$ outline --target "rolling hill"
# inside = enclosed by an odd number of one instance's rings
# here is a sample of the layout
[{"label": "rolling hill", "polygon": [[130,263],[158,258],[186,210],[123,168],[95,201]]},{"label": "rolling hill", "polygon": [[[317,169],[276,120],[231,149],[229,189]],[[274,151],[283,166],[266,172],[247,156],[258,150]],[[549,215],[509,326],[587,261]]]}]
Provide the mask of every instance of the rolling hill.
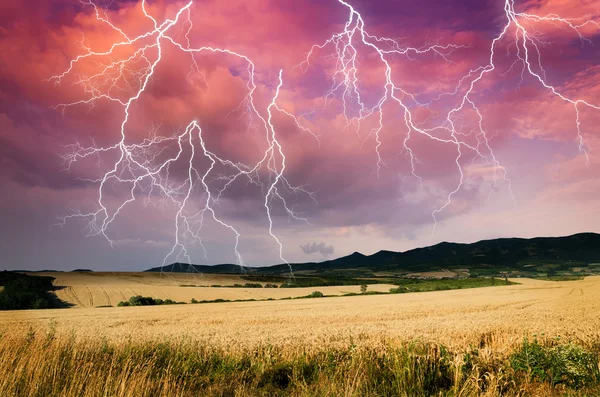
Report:
[{"label": "rolling hill", "polygon": [[[317,274],[354,273],[354,276],[372,274],[383,272],[394,275],[400,275],[418,272],[430,272],[445,269],[463,269],[471,275],[485,275],[506,274],[534,276],[539,275],[549,276],[574,273],[591,274],[600,272],[600,234],[592,233],[581,233],[564,237],[543,237],[527,239],[517,238],[501,238],[466,244],[443,242],[432,246],[410,250],[405,252],[380,251],[372,255],[366,255],[356,252],[350,255],[322,262],[292,263],[292,269],[296,272]],[[168,266],[149,269],[148,272],[161,272],[242,273],[242,269],[235,264],[205,265],[196,265],[180,263],[174,263]],[[289,272],[289,267],[286,263],[272,266],[244,268],[247,273],[268,275],[283,275]]]}]

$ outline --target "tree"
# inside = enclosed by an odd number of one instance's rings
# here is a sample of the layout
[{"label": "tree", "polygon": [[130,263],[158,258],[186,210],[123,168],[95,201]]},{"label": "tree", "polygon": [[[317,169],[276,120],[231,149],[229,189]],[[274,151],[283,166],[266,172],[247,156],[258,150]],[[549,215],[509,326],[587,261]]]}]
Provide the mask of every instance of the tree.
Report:
[{"label": "tree", "polygon": [[367,290],[368,286],[365,284],[364,284],[360,286],[361,292],[363,294],[367,292]]}]

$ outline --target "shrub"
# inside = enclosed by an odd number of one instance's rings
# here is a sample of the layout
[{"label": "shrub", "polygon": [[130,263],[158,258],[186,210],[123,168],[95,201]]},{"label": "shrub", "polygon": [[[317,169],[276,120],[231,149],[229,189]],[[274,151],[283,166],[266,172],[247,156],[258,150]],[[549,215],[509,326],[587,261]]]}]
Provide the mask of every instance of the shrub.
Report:
[{"label": "shrub", "polygon": [[143,306],[156,305],[157,303],[153,298],[149,297],[144,297],[140,295],[136,295],[138,296],[134,296],[130,297],[129,302],[131,306]]},{"label": "shrub", "polygon": [[540,344],[535,340],[531,343],[526,339],[520,349],[514,352],[509,358],[511,366],[515,371],[524,373],[530,378],[544,382],[549,381],[552,385],[561,384],[577,388],[600,381],[600,370],[598,366],[598,356],[591,353],[578,345],[569,344],[552,347],[547,347]]},{"label": "shrub", "polygon": [[323,293],[322,293],[319,291],[315,291],[313,292],[306,297],[311,298],[317,298],[324,297]]},{"label": "shrub", "polygon": [[0,283],[4,288],[0,293],[0,310],[46,309],[54,306],[50,292],[53,288],[52,282],[53,278],[49,277],[31,276],[19,273],[5,272],[0,273]]},{"label": "shrub", "polygon": [[367,290],[368,286],[366,284],[362,284],[360,287],[361,293],[363,293],[363,294],[367,292]]},{"label": "shrub", "polygon": [[155,299],[151,297],[145,297],[138,295],[130,297],[128,301],[123,302],[119,302],[117,306],[143,306],[166,305],[181,304],[184,302],[176,302],[170,299],[164,299],[166,300],[159,299]]},{"label": "shrub", "polygon": [[399,286],[399,287],[392,288],[389,290],[390,294],[394,294],[405,293],[409,292],[409,289],[406,287]]}]

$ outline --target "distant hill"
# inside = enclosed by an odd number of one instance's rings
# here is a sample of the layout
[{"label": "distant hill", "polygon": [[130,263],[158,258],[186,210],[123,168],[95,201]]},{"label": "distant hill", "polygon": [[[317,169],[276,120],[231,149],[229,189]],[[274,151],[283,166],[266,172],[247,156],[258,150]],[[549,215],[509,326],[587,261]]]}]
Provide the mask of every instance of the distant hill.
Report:
[{"label": "distant hill", "polygon": [[70,272],[93,272],[92,270],[88,269],[75,269]]},{"label": "distant hill", "polygon": [[[533,273],[540,273],[550,275],[590,270],[600,272],[600,234],[592,233],[582,233],[564,237],[542,237],[529,239],[515,238],[502,238],[466,244],[443,242],[432,246],[410,250],[405,252],[381,251],[369,256],[356,252],[347,256],[322,262],[296,263],[291,264],[293,271],[319,273],[346,270],[369,272],[385,272],[400,275],[406,273],[435,271],[443,269],[468,269],[471,275],[481,275],[514,273],[526,275]],[[242,273],[240,267],[233,264],[224,264],[211,266],[176,263],[167,266],[149,269],[150,272],[181,272],[224,273]],[[265,267],[246,268],[247,272],[262,274],[281,275],[289,272],[289,266],[284,264]]]}]

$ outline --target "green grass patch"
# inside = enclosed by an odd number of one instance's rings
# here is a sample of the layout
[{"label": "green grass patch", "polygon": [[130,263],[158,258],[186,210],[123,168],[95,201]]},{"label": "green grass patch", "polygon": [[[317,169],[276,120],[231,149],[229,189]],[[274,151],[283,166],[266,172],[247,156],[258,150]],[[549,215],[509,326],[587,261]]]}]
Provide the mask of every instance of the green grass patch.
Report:
[{"label": "green grass patch", "polygon": [[597,352],[591,352],[580,346],[571,343],[553,346],[544,346],[535,339],[530,343],[526,338],[519,350],[512,353],[509,358],[510,366],[520,375],[530,380],[541,382],[547,382],[554,386],[561,384],[575,389],[591,384],[600,384],[599,356]]},{"label": "green grass patch", "polygon": [[394,283],[397,287],[390,289],[390,293],[424,292],[431,291],[448,290],[474,288],[494,286],[499,286],[517,284],[510,281],[506,278],[484,277],[479,277],[477,278],[453,279],[422,280],[408,279],[399,279],[394,281]]}]

